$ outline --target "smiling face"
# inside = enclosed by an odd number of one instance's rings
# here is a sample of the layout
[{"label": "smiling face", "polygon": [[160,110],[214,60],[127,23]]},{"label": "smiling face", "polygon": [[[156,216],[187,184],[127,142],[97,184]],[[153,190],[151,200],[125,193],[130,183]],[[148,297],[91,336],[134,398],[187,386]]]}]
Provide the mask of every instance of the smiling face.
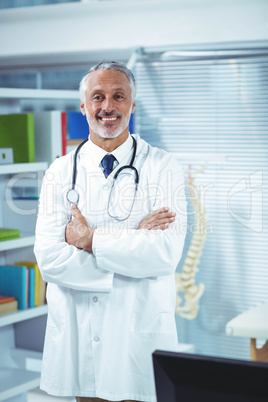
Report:
[{"label": "smiling face", "polygon": [[105,143],[109,145],[109,151],[112,145],[114,149],[123,143],[127,139],[129,132],[129,120],[131,115],[134,111],[135,103],[132,99],[132,93],[128,78],[122,72],[111,70],[98,70],[91,73],[88,77],[86,85],[85,98],[85,103],[81,102],[80,106],[82,114],[86,115],[90,130],[90,137],[93,142],[105,149]]}]

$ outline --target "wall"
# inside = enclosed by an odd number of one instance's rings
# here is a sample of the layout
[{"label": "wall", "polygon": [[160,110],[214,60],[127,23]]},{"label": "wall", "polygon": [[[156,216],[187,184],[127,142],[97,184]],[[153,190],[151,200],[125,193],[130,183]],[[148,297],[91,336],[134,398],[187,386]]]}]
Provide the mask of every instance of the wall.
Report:
[{"label": "wall", "polygon": [[194,44],[208,44],[253,41],[268,41],[268,0],[189,0],[173,1],[169,0],[115,1],[64,4],[4,10],[0,12],[0,61],[3,66],[18,66],[22,64],[29,65],[66,62],[73,63],[106,57],[126,58],[131,54],[131,49],[139,47],[172,46],[182,46]]}]

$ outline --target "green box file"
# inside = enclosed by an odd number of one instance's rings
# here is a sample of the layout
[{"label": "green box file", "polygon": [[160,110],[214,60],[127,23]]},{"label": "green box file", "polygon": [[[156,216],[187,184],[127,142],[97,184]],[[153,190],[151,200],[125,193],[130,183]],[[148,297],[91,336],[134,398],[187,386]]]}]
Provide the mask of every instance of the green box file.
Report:
[{"label": "green box file", "polygon": [[35,162],[35,154],[34,131],[34,114],[11,114],[9,115],[0,115],[0,148],[12,148],[14,157],[14,163],[22,163]]},{"label": "green box file", "polygon": [[4,241],[11,240],[15,239],[20,238],[20,231],[16,229],[12,229],[0,228],[0,241]]}]

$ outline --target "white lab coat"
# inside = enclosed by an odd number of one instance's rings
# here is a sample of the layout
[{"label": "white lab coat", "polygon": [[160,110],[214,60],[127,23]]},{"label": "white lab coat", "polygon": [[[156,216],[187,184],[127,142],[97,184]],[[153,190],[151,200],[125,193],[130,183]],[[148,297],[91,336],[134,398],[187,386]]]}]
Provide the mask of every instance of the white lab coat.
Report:
[{"label": "white lab coat", "polygon": [[[175,287],[174,272],[181,256],[185,238],[186,220],[186,203],[184,193],[184,177],[182,169],[174,156],[151,146],[137,136],[137,153],[134,164],[139,172],[140,180],[138,193],[131,216],[126,221],[118,222],[107,215],[107,204],[114,170],[106,180],[99,166],[93,165],[88,142],[83,146],[78,157],[78,171],[76,187],[80,192],[79,208],[91,226],[95,228],[92,254],[69,245],[65,241],[65,229],[71,207],[65,196],[71,185],[73,153],[56,160],[47,171],[43,182],[36,231],[35,253],[44,280],[48,282],[47,292],[48,316],[41,377],[41,388],[50,394],[61,396],[90,396],[116,401],[127,399],[150,402],[156,402],[152,360],[152,352],[157,349],[177,350],[177,337],[174,314],[175,304]],[[140,221],[154,210],[167,205],[178,214],[175,220],[166,231],[137,230]],[[133,201],[127,192],[123,196],[125,209]],[[132,149],[116,170],[123,164],[129,163],[132,155]],[[114,213],[119,206],[117,202]]]}]

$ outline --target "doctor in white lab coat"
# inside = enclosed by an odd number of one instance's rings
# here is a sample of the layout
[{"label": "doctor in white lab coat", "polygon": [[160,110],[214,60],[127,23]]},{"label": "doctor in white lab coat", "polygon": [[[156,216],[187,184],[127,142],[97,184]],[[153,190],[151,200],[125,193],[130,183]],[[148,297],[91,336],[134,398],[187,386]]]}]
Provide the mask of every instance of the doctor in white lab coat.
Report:
[{"label": "doctor in white lab coat", "polygon": [[[123,64],[112,62],[103,62],[92,68],[80,83],[82,113],[86,115],[90,130],[89,140],[82,147],[77,156],[77,171],[75,189],[79,195],[79,201],[72,205],[66,196],[72,184],[74,161],[74,152],[55,160],[47,171],[42,186],[36,232],[35,254],[44,280],[48,282],[47,292],[48,316],[42,367],[41,388],[50,394],[60,396],[75,396],[78,401],[135,401],[156,402],[152,362],[152,352],[157,349],[177,350],[177,336],[174,313],[175,307],[175,284],[174,273],[181,256],[184,244],[186,220],[186,204],[184,192],[184,175],[180,165],[174,156],[157,148],[152,147],[137,135],[132,135],[136,139],[137,149],[133,164],[139,174],[139,183],[135,194],[135,173],[133,169],[125,169],[120,172],[112,188],[113,178],[121,167],[130,164],[134,150],[134,142],[129,133],[129,118],[135,107],[135,81],[131,72]],[[114,158],[111,174],[102,161],[106,154],[112,154]]]}]

